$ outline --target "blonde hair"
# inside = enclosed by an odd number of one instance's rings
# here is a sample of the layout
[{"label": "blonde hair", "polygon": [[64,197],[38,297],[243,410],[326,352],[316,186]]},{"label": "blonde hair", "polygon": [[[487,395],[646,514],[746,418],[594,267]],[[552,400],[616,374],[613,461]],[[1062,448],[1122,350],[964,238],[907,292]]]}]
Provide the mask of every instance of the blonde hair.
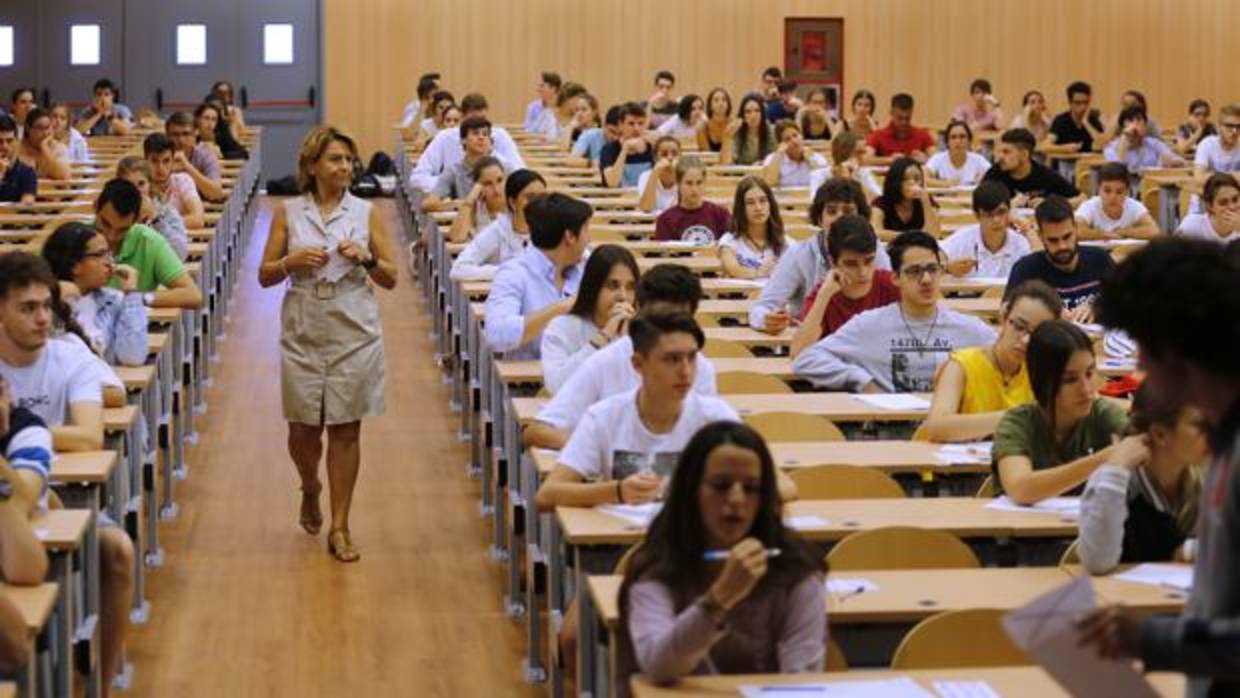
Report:
[{"label": "blonde hair", "polygon": [[134,172],[141,172],[149,182],[152,176],[149,162],[145,158],[138,156],[127,156],[118,162],[116,170],[116,177],[123,178]]},{"label": "blonde hair", "polygon": [[332,142],[339,142],[345,145],[354,159],[358,159],[358,150],[354,139],[337,128],[328,126],[319,126],[311,130],[303,140],[299,152],[297,173],[296,177],[298,188],[302,193],[316,193],[315,181],[309,169],[319,160]]}]

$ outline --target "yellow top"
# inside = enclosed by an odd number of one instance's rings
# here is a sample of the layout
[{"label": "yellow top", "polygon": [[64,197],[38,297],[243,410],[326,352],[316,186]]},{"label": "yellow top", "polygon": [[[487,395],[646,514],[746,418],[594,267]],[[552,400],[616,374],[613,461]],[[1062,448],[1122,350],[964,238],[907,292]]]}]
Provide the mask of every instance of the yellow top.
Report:
[{"label": "yellow top", "polygon": [[965,382],[960,409],[960,414],[972,414],[1005,410],[1034,401],[1026,367],[1022,364],[1020,371],[1013,379],[1005,384],[1002,374],[987,356],[985,348],[973,347],[954,351],[951,356],[965,371]]}]

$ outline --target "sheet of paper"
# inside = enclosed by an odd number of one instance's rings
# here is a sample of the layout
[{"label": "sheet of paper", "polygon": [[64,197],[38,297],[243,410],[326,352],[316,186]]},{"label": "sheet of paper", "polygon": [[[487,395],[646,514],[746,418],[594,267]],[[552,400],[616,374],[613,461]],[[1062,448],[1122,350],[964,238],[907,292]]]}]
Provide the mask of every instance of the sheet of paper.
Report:
[{"label": "sheet of paper", "polygon": [[1155,698],[1157,694],[1147,681],[1134,668],[1131,662],[1102,660],[1097,654],[1095,646],[1079,646],[1075,621],[1095,609],[1095,597],[1089,577],[1079,575],[1065,584],[1040,596],[1025,606],[1005,615],[1002,620],[1005,630],[1014,642],[1033,658],[1071,695],[1098,698]]},{"label": "sheet of paper", "polygon": [[984,680],[956,680],[952,681],[941,680],[932,682],[932,686],[941,698],[1000,698],[999,694]]},{"label": "sheet of paper", "polygon": [[1133,371],[1137,370],[1137,360],[1130,358],[1122,358],[1120,359],[1108,357],[1104,357],[1099,360],[1098,364],[1101,369],[1108,370],[1122,370]]},{"label": "sheet of paper", "polygon": [[1178,565],[1147,563],[1143,563],[1123,572],[1111,575],[1114,579],[1187,591],[1191,590],[1193,582],[1193,568],[1188,565]]},{"label": "sheet of paper", "polygon": [[661,509],[663,502],[651,502],[643,504],[608,504],[596,506],[596,510],[600,511],[617,518],[635,526],[646,528]]},{"label": "sheet of paper", "polygon": [[941,462],[949,464],[990,464],[993,442],[976,442],[978,443],[947,444],[940,447],[936,452],[936,458]]},{"label": "sheet of paper", "polygon": [[39,540],[46,540],[50,534],[49,529],[40,527],[37,527],[33,529],[34,536]]},{"label": "sheet of paper", "polygon": [[827,592],[831,594],[848,595],[853,595],[868,592],[876,591],[879,589],[878,585],[866,578],[849,578],[829,576],[826,582],[826,586]]},{"label": "sheet of paper", "polygon": [[1066,519],[1074,519],[1079,518],[1080,506],[1080,497],[1058,497],[1050,498],[1029,506],[1018,504],[1005,495],[1000,495],[985,505],[986,509],[1002,511],[1052,513],[1057,514]]},{"label": "sheet of paper", "polygon": [[975,282],[979,284],[995,285],[996,286],[1005,287],[1007,283],[1007,277],[970,276],[966,279],[971,282]]},{"label": "sheet of paper", "polygon": [[856,394],[854,397],[880,409],[894,411],[928,410],[930,406],[929,401],[916,395],[904,394]]},{"label": "sheet of paper", "polygon": [[739,693],[745,698],[935,698],[931,693],[922,688],[911,678],[902,677],[890,679],[843,681],[820,684],[785,684],[740,686]]},{"label": "sheet of paper", "polygon": [[800,530],[820,528],[825,528],[829,523],[826,519],[813,515],[797,516],[785,517],[783,521],[785,526],[794,530]]}]

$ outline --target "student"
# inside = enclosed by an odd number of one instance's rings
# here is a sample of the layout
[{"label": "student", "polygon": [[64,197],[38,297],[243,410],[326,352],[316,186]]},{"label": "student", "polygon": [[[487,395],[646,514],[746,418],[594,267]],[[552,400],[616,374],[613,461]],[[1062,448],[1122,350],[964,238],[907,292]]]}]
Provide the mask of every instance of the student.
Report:
[{"label": "student", "polygon": [[1032,155],[1036,145],[1033,134],[1026,129],[1009,129],[1003,133],[995,151],[995,164],[986,173],[983,179],[1001,181],[1014,195],[1014,204],[1018,207],[1036,207],[1039,201],[1052,194],[1069,199],[1084,199],[1076,187],[1049,168],[1033,160]]},{"label": "student", "polygon": [[[165,133],[175,147],[173,155],[173,172],[189,176],[199,194],[206,200],[219,202],[227,199],[223,185],[219,151],[223,146],[216,141],[207,142],[200,138],[198,131],[198,122],[206,119],[209,111],[219,114],[219,109],[204,103],[195,109],[194,117],[181,111],[170,115],[165,125]],[[218,119],[214,129],[218,135],[220,125]]]},{"label": "student", "polygon": [[541,135],[546,140],[554,142],[560,140],[563,135],[571,129],[572,121],[578,98],[587,92],[583,85],[573,82],[567,82],[562,85],[557,98],[554,109],[544,109],[536,120],[533,129],[526,132],[536,135]]},{"label": "student", "polygon": [[[235,91],[232,84],[226,80],[218,80],[213,83],[209,94],[219,99],[221,110],[221,126],[228,131],[234,140],[239,141],[244,140],[246,125],[243,110],[238,104]],[[430,77],[438,82],[440,74],[432,73],[422,77]]]},{"label": "student", "polygon": [[1066,319],[1076,322],[1093,322],[1095,304],[1102,279],[1115,266],[1107,250],[1079,244],[1072,208],[1064,198],[1052,195],[1043,200],[1035,211],[1035,218],[1043,250],[1030,253],[1016,262],[1009,275],[1007,287],[1013,288],[1029,279],[1040,279],[1056,290],[1064,302]]},{"label": "student", "polygon": [[806,299],[800,318],[801,322],[791,342],[790,355],[794,359],[808,347],[834,332],[859,313],[881,307],[898,301],[900,292],[890,271],[876,269],[878,238],[869,222],[857,215],[844,215],[831,223],[827,239],[827,253],[831,266],[822,282]]},{"label": "student", "polygon": [[222,157],[222,152],[217,140],[217,131],[222,118],[215,103],[204,102],[194,109],[193,122],[195,142],[194,147],[201,145],[205,151],[218,158]]},{"label": "student", "polygon": [[12,92],[9,114],[14,120],[18,126],[19,138],[24,138],[24,133],[27,123],[29,112],[35,108],[37,103],[34,89],[29,87],[19,87]]},{"label": "student", "polygon": [[1130,172],[1136,173],[1143,169],[1162,167],[1176,167],[1185,165],[1184,160],[1174,153],[1169,146],[1158,139],[1147,134],[1148,118],[1144,110],[1138,107],[1127,107],[1119,116],[1113,140],[1104,148],[1104,156],[1108,162],[1120,162],[1126,165]]},{"label": "student", "polygon": [[640,272],[633,256],[627,249],[616,245],[602,245],[593,250],[586,263],[578,293],[571,309],[565,314],[555,318],[548,324],[541,341],[541,357],[544,385],[551,394],[555,393],[587,358],[619,337],[627,334],[628,323],[636,314],[634,295]]},{"label": "student", "polygon": [[1221,108],[1217,134],[1203,138],[1197,147],[1194,157],[1194,166],[1199,177],[1203,178],[1212,173],[1226,172],[1231,173],[1240,172],[1240,104],[1228,104]]},{"label": "student", "polygon": [[712,245],[731,227],[731,215],[726,208],[705,199],[705,182],[707,170],[704,164],[695,156],[680,157],[675,167],[676,203],[660,213],[656,219],[654,239],[658,241],[684,241],[702,245]]},{"label": "student", "polygon": [[998,99],[993,95],[990,82],[982,77],[973,81],[970,86],[970,101],[960,104],[953,112],[950,119],[964,123],[973,131],[997,131],[1002,129],[1005,118]]},{"label": "student", "polygon": [[1010,213],[1011,192],[1001,183],[990,179],[979,184],[972,193],[972,209],[979,222],[960,228],[940,243],[947,260],[947,271],[954,276],[962,278],[1007,278],[1016,262],[1032,251],[1029,242],[1024,232],[1013,225]]},{"label": "student", "polygon": [[1049,320],[1038,326],[1030,336],[1027,352],[1028,379],[1036,402],[1013,407],[1001,418],[995,430],[992,452],[992,465],[998,487],[1018,504],[1031,505],[1051,497],[1077,493],[1092,473],[1118,451],[1144,438],[1130,436],[1125,447],[1112,445],[1125,432],[1128,419],[1122,407],[1097,395],[1096,365],[1091,341],[1084,331],[1066,320]]},{"label": "student", "polygon": [[954,311],[942,304],[939,283],[943,269],[938,246],[934,238],[922,231],[907,231],[890,244],[889,254],[899,280],[900,298],[898,302],[856,315],[835,332],[803,351],[793,362],[793,372],[820,388],[856,392],[929,392],[937,369],[956,348],[991,344],[996,332],[978,318]]},{"label": "student", "polygon": [[400,127],[404,132],[405,140],[412,140],[410,131],[418,126],[421,121],[433,113],[432,96],[439,88],[439,74],[423,74],[419,79],[416,88],[416,100],[407,103],[403,111]]},{"label": "student", "polygon": [[973,186],[977,184],[993,164],[981,155],[972,151],[973,131],[969,124],[963,121],[951,121],[947,127],[945,133],[948,149],[944,152],[939,152],[930,157],[926,164],[926,168],[932,177],[945,183],[950,186]]},{"label": "student", "polygon": [[1050,128],[1051,120],[1047,113],[1047,106],[1045,97],[1040,91],[1030,90],[1022,98],[1022,111],[1014,116],[1010,125],[1012,129],[1022,128],[1031,132],[1039,144],[1046,142],[1050,134]]},{"label": "student", "polygon": [[698,127],[697,138],[699,151],[721,152],[724,141],[728,138],[727,131],[731,125],[732,101],[729,93],[721,87],[715,87],[707,94],[705,102],[705,118]]},{"label": "student", "polygon": [[[459,130],[445,125],[445,129],[436,135],[419,158],[410,176],[410,186],[428,192],[434,185],[439,174],[464,158],[463,145]],[[493,125],[490,133],[495,156],[501,161],[509,172],[524,168],[525,164],[511,135],[502,127]],[[474,116],[487,118],[488,102],[481,93],[469,93],[462,99],[460,107],[462,120]]]},{"label": "student", "polygon": [[872,168],[863,165],[866,149],[864,141],[853,131],[845,131],[836,135],[830,144],[832,156],[830,167],[811,171],[809,181],[809,191],[816,191],[828,178],[840,178],[855,181],[863,192],[864,197],[869,201],[882,196],[882,187],[876,179]]},{"label": "student", "polygon": [[105,184],[95,203],[95,229],[107,240],[115,263],[132,267],[137,273],[137,290],[141,292],[144,304],[151,307],[174,307],[194,310],[202,306],[203,295],[192,278],[163,237],[152,229],[136,222],[141,211],[142,196],[136,185],[121,179],[113,179]]},{"label": "student", "polygon": [[[638,672],[661,684],[697,674],[755,674],[821,672],[826,662],[827,625],[824,559],[795,537],[782,523],[773,459],[761,436],[743,424],[716,421],[702,428],[686,445],[672,476],[666,502],[629,563],[619,593],[620,614],[616,684],[616,695],[628,696],[629,675]],[[704,561],[706,551],[719,551],[724,557],[719,561]]]},{"label": "student", "polygon": [[[750,327],[773,334],[781,334],[791,323],[791,319],[802,312],[807,295],[821,284],[830,268],[830,258],[828,250],[828,232],[833,222],[844,215],[860,215],[869,220],[870,209],[860,188],[854,181],[836,178],[828,180],[816,190],[809,211],[809,218],[820,228],[814,237],[804,242],[790,246],[763,287],[758,301],[751,306],[748,319]],[[890,269],[891,265],[883,245],[878,245],[876,264],[881,269]]]},{"label": "student", "polygon": [[935,378],[934,395],[928,416],[923,425],[931,441],[945,442],[984,439],[992,435],[1008,409],[1034,401],[1026,366],[1026,354],[1030,336],[1044,322],[1059,318],[1062,311],[1062,303],[1055,291],[1040,281],[1030,280],[1013,289],[1001,306],[999,335],[993,344],[956,350],[940,368]]},{"label": "student", "polygon": [[766,119],[771,123],[776,123],[782,120],[793,120],[801,106],[801,101],[795,96],[798,85],[795,80],[785,79],[778,82],[778,100],[767,100],[766,109]]},{"label": "student", "polygon": [[174,171],[174,155],[176,149],[173,143],[165,134],[153,133],[143,140],[143,153],[150,166],[152,177],[150,182],[152,199],[174,206],[182,216],[188,228],[202,228],[205,224],[205,209],[192,178],[185,173]]},{"label": "student", "polygon": [[850,104],[853,118],[846,123],[849,130],[857,135],[864,142],[872,132],[878,130],[879,126],[874,116],[877,108],[877,99],[871,91],[862,88],[854,94]]},{"label": "student", "polygon": [[1119,108],[1107,123],[1107,131],[1113,133],[1111,139],[1117,138],[1122,129],[1122,118],[1125,111],[1132,110],[1137,110],[1147,115],[1147,132],[1150,137],[1162,141],[1162,131],[1153,118],[1149,117],[1149,108],[1145,96],[1141,92],[1134,90],[1128,90],[1121,94],[1121,102]]},{"label": "student", "polygon": [[594,210],[585,202],[557,192],[538,196],[527,204],[526,211],[532,245],[526,247],[522,254],[505,262],[497,272],[485,305],[485,334],[492,350],[509,359],[539,359],[541,334],[551,320],[571,310],[581,279],[584,265],[583,257],[589,242],[589,222]]},{"label": "student", "polygon": [[1098,169],[1098,195],[1090,198],[1078,207],[1075,214],[1080,239],[1118,239],[1127,238],[1152,239],[1162,233],[1144,204],[1129,196],[1131,178],[1129,169],[1123,162],[1107,162]]},{"label": "student", "polygon": [[[62,285],[72,285],[73,301],[62,291],[62,297],[71,304],[74,319],[86,334],[91,349],[110,364],[137,366],[145,364],[149,352],[148,331],[148,312],[141,295],[136,289],[137,275],[132,268],[114,265],[107,241],[89,225],[77,221],[60,225],[43,244],[42,255]],[[107,286],[114,278],[119,281],[119,289]]]},{"label": "student", "polygon": [[1240,184],[1231,173],[1219,172],[1210,176],[1204,184],[1202,197],[1206,209],[1206,213],[1192,213],[1185,216],[1176,232],[1177,236],[1205,240],[1218,243],[1226,243],[1240,238]]},{"label": "student", "polygon": [[[588,357],[539,412],[535,420],[526,427],[522,438],[526,446],[562,449],[578,422],[590,406],[610,396],[637,388],[641,379],[634,367],[632,359],[634,348],[631,336],[627,334],[616,339]],[[640,276],[636,290],[636,308],[639,313],[664,314],[694,314],[702,296],[700,280],[685,267],[673,264],[659,264]],[[703,395],[716,395],[715,371],[710,361],[697,353],[693,390]]]},{"label": "student", "polygon": [[[432,188],[422,202],[422,208],[426,211],[439,211],[451,209],[450,201],[462,199],[472,190],[476,180],[473,176],[474,167],[483,158],[492,155],[491,123],[482,117],[472,116],[460,122],[458,129],[463,155],[462,159],[441,172]],[[497,158],[495,163],[500,164]]]},{"label": "student", "polygon": [[883,195],[873,201],[872,223],[882,239],[887,240],[894,238],[900,232],[915,230],[924,230],[935,236],[940,234],[936,203],[927,190],[922,166],[911,157],[898,157],[891,163],[883,183]]},{"label": "student", "polygon": [[1200,501],[1194,581],[1182,615],[1139,618],[1136,613],[1112,606],[1098,610],[1078,623],[1079,642],[1094,645],[1104,658],[1141,658],[1145,671],[1175,671],[1188,673],[1188,696],[1231,696],[1240,691],[1235,662],[1240,631],[1235,554],[1240,548],[1238,512],[1240,493],[1240,378],[1235,350],[1240,343],[1240,324],[1217,319],[1240,317],[1240,302],[1235,281],[1240,275],[1240,257],[1234,244],[1227,251],[1214,244],[1172,238],[1156,240],[1127,257],[1104,287],[1099,317],[1105,326],[1126,332],[1139,343],[1147,382],[1158,395],[1176,395],[1201,411],[1213,457],[1206,472]]},{"label": "student", "polygon": [[64,104],[56,104],[51,108],[50,113],[52,117],[55,137],[59,143],[67,147],[71,162],[83,162],[90,159],[89,149],[85,137],[75,129],[71,127],[71,113],[69,107]]},{"label": "student", "polygon": [[213,150],[218,150],[220,158],[235,160],[248,160],[250,151],[242,144],[246,141],[246,134],[244,125],[239,123],[240,110],[230,106],[220,95],[212,93],[205,98],[203,103],[214,107],[217,113],[222,116],[216,126]]},{"label": "student", "polygon": [[1144,437],[1115,450],[1109,459],[1089,476],[1082,499],[1078,548],[1081,564],[1091,574],[1107,574],[1121,563],[1183,561],[1192,562],[1196,544],[1195,534],[1201,487],[1201,466],[1209,457],[1201,412],[1174,395],[1157,395],[1149,384],[1143,384],[1134,395],[1129,426],[1131,432]]},{"label": "student", "polygon": [[772,102],[779,99],[779,84],[783,79],[783,74],[781,69],[776,66],[769,66],[763,72],[761,76],[761,81],[758,88],[755,92],[765,102]]},{"label": "student", "polygon": [[[497,158],[487,155],[474,162],[468,175],[471,186],[467,194],[463,197],[448,233],[448,241],[453,242],[462,242],[472,237],[476,231],[487,226],[505,211],[505,172],[502,164]],[[457,181],[451,187],[450,195],[456,193],[455,187],[460,186],[463,182]]]},{"label": "student", "polygon": [[653,168],[641,173],[636,187],[639,194],[638,207],[641,211],[661,213],[677,203],[676,177],[676,166],[681,154],[680,142],[673,136],[662,136],[654,143],[655,161]]},{"label": "student", "polygon": [[557,102],[562,82],[561,76],[554,72],[546,71],[541,73],[539,81],[535,87],[536,97],[527,107],[522,125],[525,132],[534,132],[537,123],[543,112],[553,109]]},{"label": "student", "polygon": [[762,175],[767,184],[774,188],[806,187],[809,183],[811,171],[827,167],[827,161],[822,155],[807,148],[804,143],[800,127],[792,120],[786,118],[775,125],[775,136],[779,144],[776,150],[764,159]]},{"label": "student", "polygon": [[168,243],[179,260],[184,262],[188,255],[188,234],[183,218],[175,206],[165,201],[156,201],[150,195],[151,168],[149,162],[144,158],[136,156],[127,156],[117,163],[116,177],[133,183],[139,190],[142,195],[142,206],[137,222],[148,226],[160,233]]},{"label": "student", "polygon": [[38,108],[32,108],[26,113],[25,123],[17,154],[18,159],[35,170],[37,178],[63,180],[68,179],[71,173],[68,149],[54,138],[52,119],[50,113]]},{"label": "student", "polygon": [[1075,81],[1068,85],[1066,91],[1069,104],[1068,110],[1055,116],[1050,125],[1050,137],[1053,144],[1060,146],[1076,146],[1079,152],[1086,153],[1098,150],[1105,140],[1105,130],[1099,110],[1090,108],[1092,97],[1092,87],[1083,81]]},{"label": "student", "polygon": [[765,181],[755,176],[747,176],[739,182],[736,189],[732,210],[732,230],[719,239],[719,254],[724,275],[732,278],[763,279],[768,278],[786,247],[783,223],[774,194]]},{"label": "student", "polygon": [[95,82],[93,88],[93,100],[90,104],[77,113],[75,120],[75,128],[85,136],[128,135],[132,128],[133,114],[126,105],[116,102],[118,90],[113,82],[105,77]]},{"label": "student", "polygon": [[521,254],[529,239],[529,229],[525,214],[528,203],[535,197],[546,192],[546,183],[542,176],[532,170],[520,169],[508,176],[504,183],[504,198],[507,212],[498,215],[474,237],[452,264],[448,277],[455,281],[490,280],[494,277],[503,263]]},{"label": "student", "polygon": [[704,119],[705,104],[700,96],[693,94],[687,94],[680,99],[675,114],[658,125],[654,132],[660,136],[671,136],[680,140],[691,140],[697,137],[698,129]]},{"label": "student", "polygon": [[[572,114],[567,128],[563,129],[560,135],[560,144],[563,150],[574,150],[577,141],[584,135],[601,129],[602,125],[599,109],[599,103],[593,95],[583,92],[573,100]],[[603,144],[600,140],[599,150]]]},{"label": "student", "polygon": [[866,138],[868,149],[868,160],[880,164],[887,163],[897,156],[908,156],[922,164],[935,150],[935,140],[928,130],[912,126],[914,101],[912,96],[904,93],[898,93],[892,97],[890,107],[890,121],[888,125],[869,134]]},{"label": "student", "polygon": [[1191,101],[1188,108],[1189,119],[1177,128],[1175,149],[1181,154],[1186,156],[1193,153],[1205,137],[1218,134],[1215,124],[1210,121],[1211,108],[1209,102],[1202,98],[1198,98]]},{"label": "student", "polygon": [[815,87],[809,91],[806,100],[805,106],[800,109],[796,118],[796,122],[800,127],[803,137],[807,139],[829,141],[837,134],[841,133],[846,128],[836,115],[834,110],[833,93],[828,91],[825,87]]},{"label": "student", "polygon": [[621,106],[621,125],[618,139],[605,145],[601,151],[599,164],[603,185],[609,188],[635,187],[641,174],[653,168],[653,146],[644,138],[646,111],[639,103],[629,102]]},{"label": "student", "polygon": [[455,104],[455,97],[450,91],[440,90],[433,93],[431,97],[431,110],[429,115],[420,122],[418,135],[415,140],[415,150],[423,150],[430,141],[442,130],[450,127],[444,122],[448,112]]},{"label": "student", "polygon": [[742,98],[738,111],[739,119],[731,123],[725,133],[725,137],[720,154],[720,164],[755,165],[761,162],[777,148],[772,128],[765,118],[765,110],[761,99],[757,94],[749,93]]},{"label": "student", "polygon": [[0,116],[0,203],[8,202],[28,204],[34,202],[37,192],[37,175],[34,168],[22,162],[18,157],[17,125],[10,116]]},{"label": "student", "polygon": [[668,70],[661,70],[656,73],[654,82],[655,91],[647,101],[646,105],[649,109],[649,124],[651,128],[656,128],[677,114],[679,103],[672,93],[675,85],[675,75]]},{"label": "student", "polygon": [[[600,161],[602,150],[606,144],[618,139],[622,117],[622,110],[620,106],[611,106],[606,113],[601,127],[588,128],[577,137],[572,145],[571,156],[578,158],[577,162],[585,161],[585,166],[595,166]],[[597,109],[597,103],[590,95],[586,95],[581,98],[587,101],[591,108]]]}]

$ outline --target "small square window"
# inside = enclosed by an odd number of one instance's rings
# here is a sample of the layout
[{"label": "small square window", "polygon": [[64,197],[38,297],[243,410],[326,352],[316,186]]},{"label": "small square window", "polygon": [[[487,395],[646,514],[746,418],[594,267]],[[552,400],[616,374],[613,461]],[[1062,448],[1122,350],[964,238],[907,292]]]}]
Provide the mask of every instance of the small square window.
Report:
[{"label": "small square window", "polygon": [[0,26],[0,66],[12,66],[14,62],[14,31],[12,26]]},{"label": "small square window", "polygon": [[292,24],[265,24],[263,29],[263,48],[264,64],[271,65],[290,65],[294,63],[294,37]]},{"label": "small square window", "polygon": [[70,66],[100,65],[100,25],[92,24],[90,25],[71,25],[70,30]]},{"label": "small square window", "polygon": [[207,65],[207,55],[206,26],[202,24],[178,24],[176,38],[176,65],[186,66]]}]

